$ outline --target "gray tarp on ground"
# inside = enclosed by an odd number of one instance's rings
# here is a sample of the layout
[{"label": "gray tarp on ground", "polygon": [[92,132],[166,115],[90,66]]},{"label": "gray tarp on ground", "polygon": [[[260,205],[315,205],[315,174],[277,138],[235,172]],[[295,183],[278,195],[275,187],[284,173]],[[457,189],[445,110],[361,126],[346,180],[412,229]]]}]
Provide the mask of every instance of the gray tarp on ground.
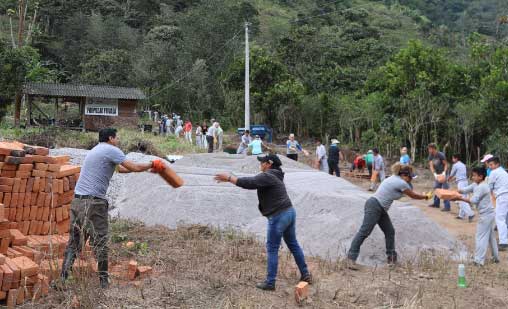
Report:
[{"label": "gray tarp on ground", "polygon": [[[255,157],[247,157],[240,155],[216,154],[198,154],[187,156],[171,166],[184,178],[186,184],[183,188],[173,189],[157,175],[145,173],[122,175],[115,175],[109,194],[115,208],[111,211],[111,215],[141,220],[147,224],[160,224],[173,227],[179,224],[207,224],[217,226],[231,226],[264,238],[266,231],[266,219],[258,213],[256,192],[238,188],[230,184],[217,184],[211,176],[220,171],[232,172],[239,176],[256,174],[259,165]],[[297,211],[297,236],[306,254],[335,258],[344,254],[362,221],[364,204],[371,194],[345,180],[325,174],[293,161],[282,158],[286,175],[285,182],[292,201]],[[389,212],[396,231],[397,249],[402,258],[413,255],[419,250],[431,248],[452,253],[460,246],[448,232],[429,219],[416,207],[407,204],[396,202]],[[385,260],[384,236],[377,226],[372,235],[363,245],[359,261],[363,263],[370,264]],[[149,161],[151,157],[131,152],[127,157],[138,162]]]}]

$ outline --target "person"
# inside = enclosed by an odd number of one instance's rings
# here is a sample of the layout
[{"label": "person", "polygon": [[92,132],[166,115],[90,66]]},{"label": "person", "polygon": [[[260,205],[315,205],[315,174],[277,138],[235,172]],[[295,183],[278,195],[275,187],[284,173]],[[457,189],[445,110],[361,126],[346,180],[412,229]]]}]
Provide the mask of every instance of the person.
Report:
[{"label": "person", "polygon": [[175,129],[174,133],[175,135],[175,137],[180,138],[183,134],[183,129],[182,125],[178,125]]},{"label": "person", "polygon": [[172,135],[172,134],[176,134],[174,125],[174,121],[173,118],[169,117],[168,116],[166,120],[167,134]]},{"label": "person", "polygon": [[500,165],[500,161],[499,157],[494,156],[487,161],[491,170],[488,180],[488,184],[490,189],[495,207],[495,218],[499,236],[499,251],[506,251],[508,248],[508,229],[507,225],[508,207],[508,173]]},{"label": "person", "polygon": [[364,159],[366,163],[369,174],[369,177],[372,177],[373,162],[374,160],[373,152],[372,150],[368,150],[367,154],[364,155]]},{"label": "person", "polygon": [[185,140],[192,144],[192,124],[189,119],[187,119],[184,125],[184,128]]},{"label": "person", "polygon": [[331,143],[329,149],[328,165],[329,169],[329,175],[333,175],[334,171],[337,177],[340,177],[340,175],[339,160],[343,158],[342,154],[339,147],[339,141],[336,139],[331,139]]},{"label": "person", "polygon": [[263,153],[263,145],[264,147],[262,140],[261,140],[259,135],[256,135],[254,140],[249,144],[248,143],[248,148],[252,150],[251,151],[252,155],[259,155]]},{"label": "person", "polygon": [[384,182],[385,176],[385,165],[383,157],[380,154],[378,148],[374,148],[373,151],[373,171],[374,171],[371,178],[371,184],[369,190],[369,191],[373,191],[376,189],[378,178],[380,183]]},{"label": "person", "polygon": [[[436,144],[432,143],[428,145],[428,151],[429,155],[428,157],[429,167],[435,179],[434,184],[434,189],[449,189],[449,185],[446,178],[446,174],[448,170],[448,163],[446,157],[444,153],[438,151]],[[428,206],[431,207],[440,208],[440,199],[436,196],[434,196],[434,203]],[[440,211],[446,212],[450,211],[450,200],[444,200],[444,208]]]},{"label": "person", "polygon": [[316,158],[319,171],[320,170],[324,172],[329,172],[326,150],[325,146],[322,143],[320,139],[316,139]]},{"label": "person", "polygon": [[107,288],[109,284],[108,277],[108,202],[105,196],[111,179],[116,168],[122,173],[137,172],[143,172],[152,168],[154,162],[146,163],[135,163],[126,159],[125,155],[118,147],[120,139],[115,128],[107,128],[99,131],[99,143],[86,156],[75,189],[75,196],[71,203],[69,240],[66,248],[60,277],[63,284],[67,278],[76,257],[80,252],[85,242],[89,239],[97,261],[101,288]]},{"label": "person", "polygon": [[216,122],[209,127],[207,132],[206,135],[207,142],[208,146],[208,153],[213,153],[214,151],[214,146],[216,138],[217,132],[218,123]]},{"label": "person", "polygon": [[488,160],[492,158],[494,156],[491,154],[487,154],[482,158],[481,163],[483,163],[485,166],[487,175],[487,179],[490,176],[491,170],[489,167]]},{"label": "person", "polygon": [[209,128],[206,121],[203,121],[202,125],[201,126],[203,134],[202,137],[202,145],[204,149],[208,148],[208,144],[206,136]]},{"label": "person", "polygon": [[217,148],[219,152],[222,151],[223,144],[224,132],[220,125],[220,123],[218,123],[217,132],[216,137],[217,135]]},{"label": "person", "polygon": [[401,152],[400,163],[403,164],[407,165],[411,164],[411,160],[408,154],[408,150],[407,147],[402,147],[400,151]]},{"label": "person", "polygon": [[363,172],[364,168],[365,168],[366,164],[362,154],[358,153],[357,153],[354,158],[353,162],[351,166],[351,172],[355,171],[353,170],[358,170],[362,172]]},{"label": "person", "polygon": [[272,154],[259,157],[261,173],[253,177],[243,177],[239,178],[228,173],[221,173],[216,175],[215,179],[220,182],[229,182],[241,188],[252,190],[257,190],[259,202],[259,211],[268,219],[266,248],[267,254],[267,275],[265,281],[257,284],[256,287],[262,290],[275,290],[275,286],[278,266],[278,253],[282,237],[293,256],[298,267],[301,275],[300,281],[312,283],[312,276],[308,269],[305,259],[303,251],[298,243],[296,236],[296,212],[288,195],[284,182],[284,174],[281,168],[282,164],[277,155]]},{"label": "person", "polygon": [[237,154],[247,154],[247,153],[249,146],[249,145],[252,141],[249,130],[245,130],[244,134],[242,135],[240,144],[237,150]]},{"label": "person", "polygon": [[417,193],[413,190],[411,182],[414,175],[414,168],[409,165],[404,165],[399,162],[392,165],[392,176],[383,181],[373,196],[366,201],[364,208],[364,215],[363,222],[359,230],[353,238],[347,257],[351,265],[355,265],[360,252],[360,248],[364,241],[372,232],[375,226],[379,225],[385,236],[386,250],[387,260],[389,264],[393,264],[397,262],[397,253],[395,249],[395,232],[388,211],[394,201],[400,199],[404,194],[416,200],[428,200],[430,196]]},{"label": "person", "polygon": [[200,148],[202,147],[202,129],[200,125],[199,124],[196,128],[195,135],[196,133],[196,146]]},{"label": "person", "polygon": [[[469,185],[468,181],[467,172],[467,168],[465,164],[461,162],[460,158],[460,154],[453,154],[452,159],[453,165],[450,174],[449,181],[455,181],[457,185],[457,189],[460,190],[465,188]],[[474,212],[470,207],[469,203],[463,201],[459,201],[459,213],[456,218],[461,220],[467,218],[469,222],[473,222],[472,221],[474,217]]]},{"label": "person", "polygon": [[495,263],[499,263],[498,248],[494,229],[495,223],[495,211],[492,203],[489,185],[486,180],[486,169],[483,167],[475,167],[472,171],[472,176],[473,184],[464,188],[458,190],[462,194],[474,193],[470,200],[464,195],[456,200],[475,205],[479,214],[479,218],[476,231],[474,264],[479,265],[484,265],[489,245],[493,256],[492,261]]},{"label": "person", "polygon": [[295,161],[298,161],[298,151],[302,152],[307,156],[308,154],[302,147],[299,142],[295,140],[295,136],[292,132],[289,136],[289,138],[286,143],[287,157]]}]

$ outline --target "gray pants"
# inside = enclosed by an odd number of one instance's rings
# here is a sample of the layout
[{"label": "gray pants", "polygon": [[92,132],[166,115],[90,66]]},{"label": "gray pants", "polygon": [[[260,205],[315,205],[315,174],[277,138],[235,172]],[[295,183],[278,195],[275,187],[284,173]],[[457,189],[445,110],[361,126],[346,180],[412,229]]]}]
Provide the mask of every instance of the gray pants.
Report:
[{"label": "gray pants", "polygon": [[[460,201],[462,202],[458,202],[459,206],[459,212],[458,216],[462,218],[466,218],[474,216],[474,212],[471,208],[470,204],[465,202]],[[457,183],[457,187],[459,190],[464,188],[468,186],[468,181],[466,180],[462,180]],[[467,197],[467,194],[463,194],[463,197]]]},{"label": "gray pants", "polygon": [[495,232],[494,233],[495,219],[495,212],[486,214],[480,214],[479,219],[477,226],[474,261],[479,264],[483,265],[486,257],[489,246],[490,246],[492,253],[493,258],[499,260],[498,249]]},{"label": "gray pants", "polygon": [[351,244],[348,254],[349,259],[356,261],[359,255],[361,245],[362,245],[365,240],[372,232],[375,226],[378,225],[385,235],[386,249],[386,253],[388,257],[396,258],[397,254],[395,250],[395,232],[390,217],[386,211],[375,198],[371,197],[367,201],[364,208],[365,213],[362,225],[360,229],[355,236]]},{"label": "gray pants", "polygon": [[89,240],[93,251],[98,262],[99,275],[103,277],[107,277],[108,265],[108,201],[101,199],[84,199],[74,198],[71,204],[69,240],[65,253],[62,268],[62,278],[66,279],[69,271],[72,267],[76,257],[81,251],[85,243]]}]

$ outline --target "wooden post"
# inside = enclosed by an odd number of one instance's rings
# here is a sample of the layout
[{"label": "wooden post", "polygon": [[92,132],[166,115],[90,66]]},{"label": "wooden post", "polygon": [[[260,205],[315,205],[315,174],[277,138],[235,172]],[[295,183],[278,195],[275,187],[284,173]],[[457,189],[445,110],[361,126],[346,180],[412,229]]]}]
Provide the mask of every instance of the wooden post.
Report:
[{"label": "wooden post", "polygon": [[85,111],[86,98],[81,98],[80,101],[80,106],[82,121],[82,132],[86,132]]},{"label": "wooden post", "polygon": [[26,126],[29,127],[31,126],[32,120],[32,107],[33,99],[32,95],[27,95],[28,97],[28,102],[27,106],[28,112],[28,120]]},{"label": "wooden post", "polygon": [[58,98],[55,98],[55,122],[54,124],[55,126],[58,125]]}]

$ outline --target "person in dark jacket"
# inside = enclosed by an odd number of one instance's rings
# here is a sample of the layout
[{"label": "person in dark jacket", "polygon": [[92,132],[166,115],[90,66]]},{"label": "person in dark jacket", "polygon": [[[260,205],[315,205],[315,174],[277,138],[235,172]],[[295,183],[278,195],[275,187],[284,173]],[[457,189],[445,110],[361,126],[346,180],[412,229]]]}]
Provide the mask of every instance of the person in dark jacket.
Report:
[{"label": "person in dark jacket", "polygon": [[340,177],[339,159],[342,157],[342,153],[340,151],[339,144],[338,146],[339,142],[337,139],[331,139],[331,144],[329,148],[328,164],[329,170],[329,175],[333,175],[334,171],[337,177]]},{"label": "person in dark jacket", "polygon": [[291,252],[300,271],[301,277],[300,281],[311,283],[312,278],[306,264],[303,251],[297,241],[295,228],[296,220],[296,212],[288,195],[283,181],[284,177],[284,173],[281,169],[281,162],[277,155],[267,155],[257,158],[260,162],[260,167],[261,173],[253,177],[243,177],[239,178],[228,173],[220,173],[215,176],[215,180],[222,182],[229,182],[245,189],[257,190],[260,212],[268,219],[266,248],[267,252],[267,277],[265,281],[257,284],[256,287],[263,290],[275,290],[275,286],[278,264],[278,251],[283,237],[286,244]]}]

